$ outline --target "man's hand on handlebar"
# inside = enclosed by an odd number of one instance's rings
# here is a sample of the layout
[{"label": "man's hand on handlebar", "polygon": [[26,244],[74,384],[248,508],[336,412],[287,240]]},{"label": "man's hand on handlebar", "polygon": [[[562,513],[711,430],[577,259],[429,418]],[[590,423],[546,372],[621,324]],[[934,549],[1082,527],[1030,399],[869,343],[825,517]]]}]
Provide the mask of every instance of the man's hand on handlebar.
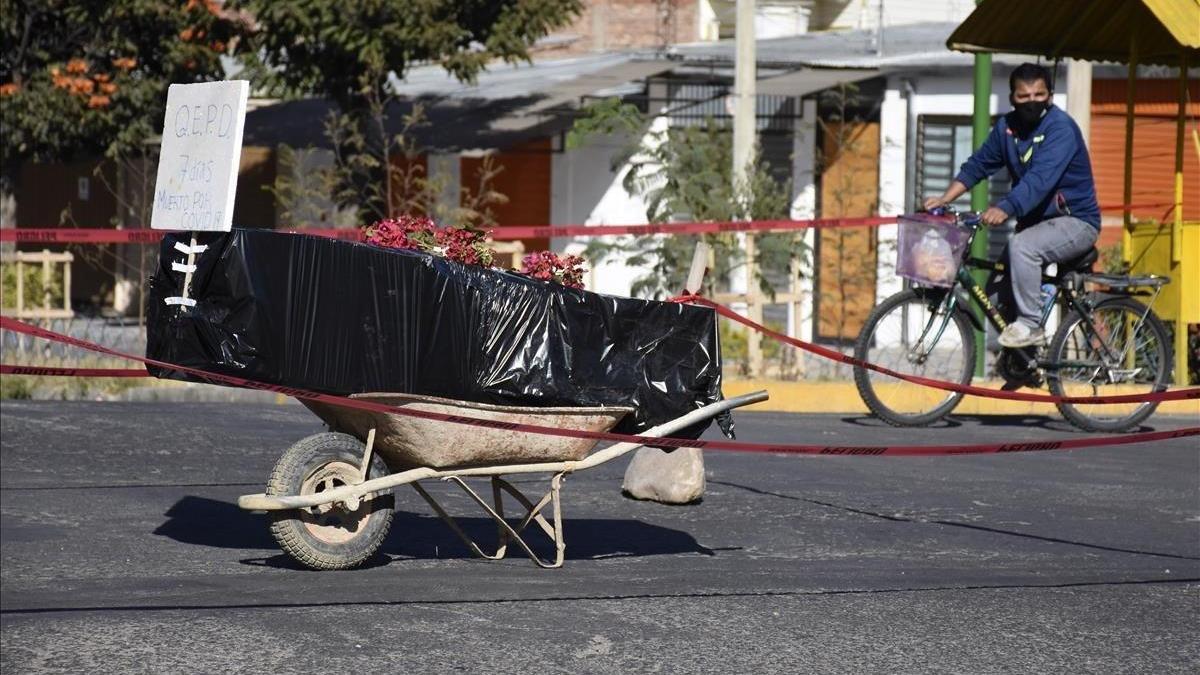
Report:
[{"label": "man's hand on handlebar", "polygon": [[[992,227],[1000,225],[1007,221],[1011,217],[1007,213],[998,207],[992,206],[979,215],[978,222],[982,223],[987,226]],[[946,209],[957,195],[952,198],[948,198],[950,194],[957,191],[952,189],[946,194],[936,197],[930,197],[925,199],[923,203],[924,210],[928,212],[933,212],[937,209]]]},{"label": "man's hand on handlebar", "polygon": [[990,227],[994,227],[1002,224],[1008,220],[1010,216],[1004,211],[998,207],[992,206],[982,213],[980,219],[982,223]]},{"label": "man's hand on handlebar", "polygon": [[937,208],[943,208],[946,206],[947,202],[940,197],[930,197],[925,199],[923,205],[925,211],[931,211]]}]

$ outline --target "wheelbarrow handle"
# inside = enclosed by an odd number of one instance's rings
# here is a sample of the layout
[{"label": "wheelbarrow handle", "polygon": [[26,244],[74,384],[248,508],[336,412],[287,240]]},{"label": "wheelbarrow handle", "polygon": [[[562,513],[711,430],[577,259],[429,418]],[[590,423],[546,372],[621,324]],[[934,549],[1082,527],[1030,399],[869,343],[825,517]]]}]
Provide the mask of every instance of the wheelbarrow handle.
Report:
[{"label": "wheelbarrow handle", "polygon": [[[767,400],[770,396],[765,389],[709,404],[675,419],[642,432],[638,435],[647,437],[660,438],[690,426],[695,423],[715,416],[731,409]],[[622,442],[604,449],[574,463],[573,470],[577,470],[592,467],[641,447],[646,444],[633,442]]]}]

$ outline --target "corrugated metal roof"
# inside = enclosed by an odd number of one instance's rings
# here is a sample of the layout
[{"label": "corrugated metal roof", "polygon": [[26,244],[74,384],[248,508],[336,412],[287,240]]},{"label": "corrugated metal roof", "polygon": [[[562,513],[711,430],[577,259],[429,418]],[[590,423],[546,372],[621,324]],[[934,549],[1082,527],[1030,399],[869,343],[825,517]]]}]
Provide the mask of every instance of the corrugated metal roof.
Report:
[{"label": "corrugated metal roof", "polygon": [[1043,55],[1050,58],[1069,57],[1099,61],[1128,61],[1131,40],[1137,40],[1138,62],[1165,65],[1178,65],[1181,52],[1186,51],[1191,65],[1200,62],[1200,0],[1004,0],[984,0],[945,42],[949,48],[966,52],[1000,52]]},{"label": "corrugated metal roof", "polygon": [[[799,67],[869,69],[893,69],[929,66],[970,66],[973,60],[970,55],[948,51],[944,43],[958,24],[946,23],[926,23],[885,27],[881,35],[875,30],[856,30],[815,32],[791,37],[758,40],[756,46],[758,67],[787,69]],[[733,64],[736,48],[734,40],[677,46],[668,51],[670,55],[687,63],[723,65]],[[1001,57],[997,61],[1019,63],[1022,59]]]},{"label": "corrugated metal roof", "polygon": [[506,111],[504,115],[491,121],[490,127],[499,131],[520,131],[541,125],[556,108],[572,107],[585,96],[615,92],[631,82],[639,82],[650,76],[673,69],[677,64],[630,52],[597,54],[572,58],[537,61],[530,63],[492,65],[480,74],[474,83],[462,83],[436,64],[410,69],[403,80],[393,79],[392,86],[397,95],[403,98],[475,105],[489,102],[520,101],[519,105]]},{"label": "corrugated metal roof", "polygon": [[[426,97],[452,99],[487,100],[500,100],[542,95],[548,91],[567,86],[577,91],[581,85],[594,84],[593,91],[621,84],[631,79],[644,79],[646,56],[631,52],[597,54],[565,59],[541,60],[528,63],[488,65],[473,84],[461,82],[439,65],[428,65],[410,69],[403,80],[393,79],[392,86],[397,95],[410,98]],[[669,63],[658,70],[671,68]]]}]

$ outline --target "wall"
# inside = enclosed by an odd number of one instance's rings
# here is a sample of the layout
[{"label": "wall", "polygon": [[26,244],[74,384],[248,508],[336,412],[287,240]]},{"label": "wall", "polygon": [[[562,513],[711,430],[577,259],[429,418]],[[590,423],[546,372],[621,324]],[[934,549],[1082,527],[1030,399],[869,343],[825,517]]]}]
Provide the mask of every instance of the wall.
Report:
[{"label": "wall", "polygon": [[244,146],[241,153],[233,218],[233,227],[258,228],[274,228],[276,224],[276,208],[274,194],[263,188],[276,185],[277,165],[274,149],[258,146]]},{"label": "wall", "polygon": [[[505,226],[533,226],[550,224],[551,148],[550,138],[532,140],[493,155],[496,165],[503,168],[492,180],[490,188],[508,198],[505,203],[490,206],[499,229]],[[465,189],[477,194],[479,187],[479,173],[483,160],[481,156],[463,156],[460,160],[460,185]],[[549,246],[549,238],[523,239],[527,251],[546,250]]]},{"label": "wall", "polygon": [[[568,150],[553,156],[551,211],[553,224],[624,225],[647,223],[646,205],[640,196],[628,194],[622,184],[629,165],[611,168],[613,157],[620,153],[630,141],[619,135],[591,138],[583,147]],[[646,273],[648,268],[627,265],[622,257],[613,257],[589,268],[584,287],[596,292],[625,296],[629,295],[634,279]],[[593,238],[576,237],[572,238],[556,238],[551,245],[551,250],[579,254]],[[598,241],[614,243],[617,237],[600,237]]]},{"label": "wall", "polygon": [[[81,159],[63,163],[25,163],[22,167],[19,186],[16,192],[16,223],[19,228],[54,228],[60,226],[86,228],[110,228],[117,211],[117,201],[114,192],[118,183],[110,165],[106,165],[103,179],[93,174],[101,161],[94,159]],[[77,308],[106,306],[112,302],[116,265],[112,260],[118,246],[107,244],[75,247],[76,256],[72,268],[72,303]],[[18,249],[63,251],[68,248],[60,245],[21,244]],[[86,192],[81,191],[80,181],[86,181]]]},{"label": "wall", "polygon": [[[816,175],[817,107],[815,99],[808,99],[801,102],[801,118],[796,121],[793,142],[792,200],[790,217],[794,219],[810,219],[816,216]],[[803,240],[809,252],[810,259],[805,267],[805,273],[798,283],[797,291],[801,294],[801,303],[789,307],[788,334],[809,342],[813,340],[813,294],[812,255],[815,251],[816,241],[815,230],[809,229],[804,231]],[[801,354],[797,353],[798,360],[806,358]]]},{"label": "wall", "polygon": [[[912,121],[909,117],[909,97],[906,90],[890,88],[885,91],[884,99],[881,104],[880,127],[879,183],[878,188],[878,214],[882,216],[900,215],[906,211],[906,194],[909,189],[908,171],[910,165],[908,136]],[[902,289],[902,280],[895,275],[895,264],[897,233],[897,225],[886,225],[877,228],[878,252],[876,263],[877,297],[884,298]],[[904,167],[904,171],[894,171],[895,167]]]},{"label": "wall", "polygon": [[[275,151],[275,177],[278,197],[275,203],[274,221],[277,227],[317,227],[321,228],[357,226],[357,210],[354,206],[340,207],[329,197],[329,186],[325,177],[332,168],[335,160],[333,151],[321,148],[290,148],[281,145]],[[239,199],[246,186],[239,176]]]},{"label": "wall", "polygon": [[[877,230],[871,227],[823,228],[817,234],[816,294],[816,338],[841,342],[853,341],[874,305],[873,293],[876,281]],[[853,217],[869,217],[878,211],[878,187],[880,144],[880,124],[873,122],[827,122],[823,124],[820,216],[826,218]]]},{"label": "wall", "polygon": [[[1140,79],[1136,86],[1133,167],[1133,203],[1173,203],[1178,79]],[[1118,205],[1124,203],[1125,102],[1126,80],[1095,79],[1093,83],[1091,151],[1099,201],[1105,205]],[[1189,220],[1200,218],[1200,159],[1191,138],[1185,138],[1184,155],[1184,215]],[[1190,135],[1200,114],[1200,81],[1193,79],[1189,84],[1189,99],[1185,132]],[[1135,217],[1160,217],[1168,206],[1135,209]],[[1105,243],[1120,241],[1120,230],[1105,228]],[[1106,223],[1119,223],[1123,219],[1119,210],[1104,213]]]},{"label": "wall", "polygon": [[537,50],[538,55],[583,53],[641,47],[657,47],[669,44],[693,42],[700,39],[701,17],[701,0],[585,0],[583,11],[571,24],[550,35]]},{"label": "wall", "polygon": [[885,26],[930,22],[962,22],[976,6],[974,0],[807,0],[804,4],[811,6],[813,11],[810,22],[810,30],[820,30],[840,28],[863,29],[873,29],[879,25],[880,2],[883,3],[883,21]]}]

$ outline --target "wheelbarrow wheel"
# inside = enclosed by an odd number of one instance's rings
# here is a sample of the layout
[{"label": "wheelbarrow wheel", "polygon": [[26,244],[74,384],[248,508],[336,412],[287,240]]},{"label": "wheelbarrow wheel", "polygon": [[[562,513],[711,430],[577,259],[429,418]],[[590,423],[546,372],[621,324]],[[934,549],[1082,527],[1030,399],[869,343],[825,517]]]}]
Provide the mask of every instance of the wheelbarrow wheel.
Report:
[{"label": "wheelbarrow wheel", "polygon": [[[282,549],[300,563],[312,569],[325,570],[354,568],[364,562],[376,552],[386,536],[393,517],[394,497],[390,490],[362,497],[349,503],[344,501],[307,508],[272,512],[271,533]],[[354,437],[339,433],[321,433],[303,439],[286,450],[272,472],[266,491],[268,495],[309,495],[358,482],[365,446]],[[386,476],[389,472],[385,463],[377,454],[373,454],[368,479]]]}]

